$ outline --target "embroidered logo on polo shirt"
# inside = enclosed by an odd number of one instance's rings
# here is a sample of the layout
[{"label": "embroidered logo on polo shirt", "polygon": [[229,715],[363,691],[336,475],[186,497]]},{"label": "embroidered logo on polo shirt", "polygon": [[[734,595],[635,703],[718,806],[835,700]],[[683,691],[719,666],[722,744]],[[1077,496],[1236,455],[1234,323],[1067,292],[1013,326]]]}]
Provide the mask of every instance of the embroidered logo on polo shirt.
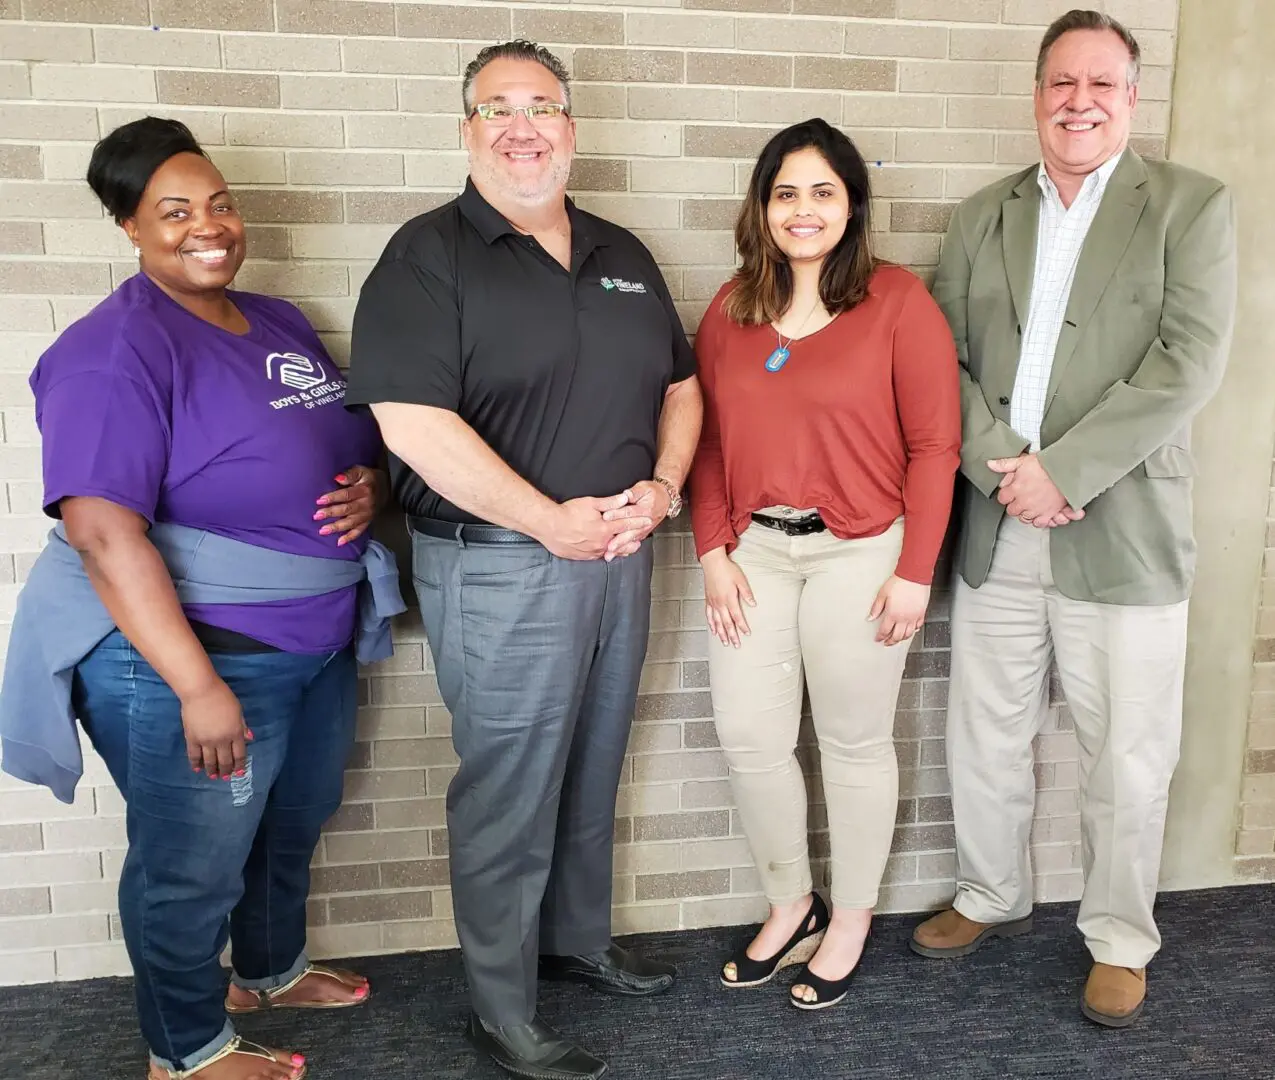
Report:
[{"label": "embroidered logo on polo shirt", "polygon": [[600,277],[600,284],[605,291],[617,291],[626,293],[645,294],[647,290],[644,283],[628,281],[620,278]]},{"label": "embroidered logo on polo shirt", "polygon": [[266,361],[266,370],[267,378],[277,378],[280,383],[295,390],[308,390],[327,381],[327,376],[321,364],[300,354],[290,353],[270,353]]}]

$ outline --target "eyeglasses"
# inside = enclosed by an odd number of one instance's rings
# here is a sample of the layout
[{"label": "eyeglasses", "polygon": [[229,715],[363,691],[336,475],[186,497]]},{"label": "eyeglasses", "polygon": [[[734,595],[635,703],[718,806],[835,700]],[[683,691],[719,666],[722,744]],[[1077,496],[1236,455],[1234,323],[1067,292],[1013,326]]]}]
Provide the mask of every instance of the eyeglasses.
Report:
[{"label": "eyeglasses", "polygon": [[517,106],[501,103],[487,103],[475,105],[473,111],[485,121],[499,127],[510,126],[517,115],[522,112],[533,125],[548,124],[567,114],[567,108],[564,104],[553,102],[543,102],[525,106]]}]

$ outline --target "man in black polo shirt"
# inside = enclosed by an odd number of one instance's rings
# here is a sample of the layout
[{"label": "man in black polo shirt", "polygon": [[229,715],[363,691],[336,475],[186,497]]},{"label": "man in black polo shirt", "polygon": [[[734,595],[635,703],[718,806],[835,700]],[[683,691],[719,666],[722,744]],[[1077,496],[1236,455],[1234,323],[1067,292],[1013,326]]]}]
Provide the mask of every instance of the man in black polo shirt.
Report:
[{"label": "man in black polo shirt", "polygon": [[405,225],[392,239],[362,290],[355,318],[348,403],[371,405],[391,453],[392,484],[412,527],[414,579],[461,765],[447,795],[454,910],[473,1004],[469,1038],[511,1073],[550,1079],[600,1076],[607,1066],[536,1019],[536,976],[579,980],[627,997],[659,993],[673,984],[674,968],[625,951],[612,942],[610,920],[615,799],[647,644],[654,526],[681,508],[680,490],[698,439],[703,408],[693,358],[660,272],[644,245],[622,228],[577,209],[564,195],[575,141],[566,71],[552,54],[525,41],[485,48],[466,70],[463,91],[471,177],[460,198]]}]

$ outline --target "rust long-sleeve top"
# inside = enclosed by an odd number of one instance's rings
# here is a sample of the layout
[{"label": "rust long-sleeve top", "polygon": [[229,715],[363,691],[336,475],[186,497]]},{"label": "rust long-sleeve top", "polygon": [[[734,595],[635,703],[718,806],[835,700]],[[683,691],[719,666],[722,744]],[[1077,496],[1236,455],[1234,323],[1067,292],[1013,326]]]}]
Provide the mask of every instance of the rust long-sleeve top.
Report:
[{"label": "rust long-sleeve top", "polygon": [[705,396],[704,428],[691,476],[690,505],[697,555],[724,546],[731,552],[754,511],[774,504],[817,509],[833,535],[845,539],[879,535],[902,515],[905,538],[895,574],[912,582],[930,584],[950,515],[961,437],[958,368],[953,337],[941,312],[918,277],[899,266],[882,266],[873,273],[866,299],[817,332],[792,342],[790,359],[775,373],[764,364],[779,342],[771,325],[744,327],[725,318],[721,305],[731,286],[723,286],[708,309],[696,337],[699,376]]}]

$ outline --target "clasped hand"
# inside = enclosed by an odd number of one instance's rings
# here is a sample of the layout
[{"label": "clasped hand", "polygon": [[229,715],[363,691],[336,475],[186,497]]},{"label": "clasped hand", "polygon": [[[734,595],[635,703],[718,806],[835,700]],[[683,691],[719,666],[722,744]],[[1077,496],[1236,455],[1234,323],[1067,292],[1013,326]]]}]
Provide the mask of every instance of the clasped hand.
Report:
[{"label": "clasped hand", "polygon": [[669,508],[669,497],[663,486],[652,481],[643,481],[616,495],[604,498],[582,497],[566,501],[558,507],[554,529],[542,541],[551,552],[559,557],[577,560],[602,559],[607,562],[636,553],[643,542],[665,517]]},{"label": "clasped hand", "polygon": [[988,467],[1002,476],[996,498],[1009,515],[1038,528],[1053,528],[1079,520],[1084,517],[1085,512],[1071,507],[1034,454],[1027,453],[1015,458],[989,460]]}]

